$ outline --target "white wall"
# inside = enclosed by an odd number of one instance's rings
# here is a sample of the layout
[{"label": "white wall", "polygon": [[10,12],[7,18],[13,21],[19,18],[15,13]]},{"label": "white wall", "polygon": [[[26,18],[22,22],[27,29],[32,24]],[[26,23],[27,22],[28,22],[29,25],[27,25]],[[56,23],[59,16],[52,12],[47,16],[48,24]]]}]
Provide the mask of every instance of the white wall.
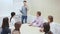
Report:
[{"label": "white wall", "polygon": [[5,16],[9,16],[11,12],[14,12],[19,13],[19,9],[21,8],[23,0],[0,0],[0,17]]},{"label": "white wall", "polygon": [[35,14],[36,12],[40,10],[42,12],[42,16],[46,18],[47,18],[48,15],[53,15],[54,17],[54,21],[56,22],[60,22],[60,14],[59,16],[60,12],[60,0],[30,0],[29,4],[30,6],[29,5],[30,9],[30,14],[36,15]]},{"label": "white wall", "polygon": [[13,1],[11,0],[0,0],[0,16],[8,16],[11,11],[12,13],[13,9]]},{"label": "white wall", "polygon": [[[28,2],[29,9],[28,16],[30,14],[31,15],[35,15],[36,12],[40,10],[42,12],[42,16],[46,18],[47,18],[48,15],[53,15],[54,17],[54,21],[59,22],[60,22],[60,14],[59,16],[60,10],[60,0],[27,0]],[[23,4],[23,2],[22,4],[23,0],[0,0],[0,16],[9,16],[12,11],[13,13],[13,11],[17,13],[17,14],[20,13],[19,10]]]},{"label": "white wall", "polygon": [[23,4],[23,0],[13,0],[13,7],[15,8],[13,8],[17,15],[18,14],[19,14],[22,6]]}]

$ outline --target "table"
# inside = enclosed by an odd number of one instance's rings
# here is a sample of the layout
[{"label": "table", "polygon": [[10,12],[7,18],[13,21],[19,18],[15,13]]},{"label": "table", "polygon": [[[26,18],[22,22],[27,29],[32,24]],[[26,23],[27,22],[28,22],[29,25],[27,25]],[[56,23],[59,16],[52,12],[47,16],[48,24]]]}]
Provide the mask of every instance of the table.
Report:
[{"label": "table", "polygon": [[[21,27],[21,34],[44,34],[44,33],[39,31],[40,28],[31,26],[28,26],[28,24],[23,24]],[[11,29],[12,30],[15,28],[12,26]]]}]

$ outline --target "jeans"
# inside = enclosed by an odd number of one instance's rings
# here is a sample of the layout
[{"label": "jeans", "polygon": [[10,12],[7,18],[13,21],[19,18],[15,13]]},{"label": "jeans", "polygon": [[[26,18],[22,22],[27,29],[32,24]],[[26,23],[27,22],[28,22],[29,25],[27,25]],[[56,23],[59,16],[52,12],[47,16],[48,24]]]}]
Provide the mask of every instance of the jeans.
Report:
[{"label": "jeans", "polygon": [[22,20],[21,18],[22,22],[23,25],[24,23],[24,19],[26,24],[27,22],[27,16],[22,16]]}]

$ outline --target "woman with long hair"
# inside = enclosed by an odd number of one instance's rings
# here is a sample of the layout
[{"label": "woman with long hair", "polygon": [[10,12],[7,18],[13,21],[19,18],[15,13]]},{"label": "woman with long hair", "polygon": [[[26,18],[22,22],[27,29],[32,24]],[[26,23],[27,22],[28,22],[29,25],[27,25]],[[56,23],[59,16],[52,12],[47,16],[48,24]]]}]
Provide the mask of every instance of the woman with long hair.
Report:
[{"label": "woman with long hair", "polygon": [[9,21],[8,17],[4,17],[6,18],[3,18],[2,26],[2,30],[1,34],[10,34],[11,32],[9,28]]}]

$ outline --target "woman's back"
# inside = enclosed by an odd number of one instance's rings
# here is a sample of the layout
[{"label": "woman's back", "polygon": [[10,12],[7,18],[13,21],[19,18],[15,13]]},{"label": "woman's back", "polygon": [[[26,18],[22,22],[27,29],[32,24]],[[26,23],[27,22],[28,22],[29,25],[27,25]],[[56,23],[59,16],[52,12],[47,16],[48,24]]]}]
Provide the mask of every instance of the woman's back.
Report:
[{"label": "woman's back", "polygon": [[11,32],[11,31],[7,26],[6,28],[2,28],[1,34],[10,34]]},{"label": "woman's back", "polygon": [[10,34],[11,32],[9,28],[9,19],[10,18],[7,17],[3,18],[2,26],[1,29],[2,27],[1,34]]}]

